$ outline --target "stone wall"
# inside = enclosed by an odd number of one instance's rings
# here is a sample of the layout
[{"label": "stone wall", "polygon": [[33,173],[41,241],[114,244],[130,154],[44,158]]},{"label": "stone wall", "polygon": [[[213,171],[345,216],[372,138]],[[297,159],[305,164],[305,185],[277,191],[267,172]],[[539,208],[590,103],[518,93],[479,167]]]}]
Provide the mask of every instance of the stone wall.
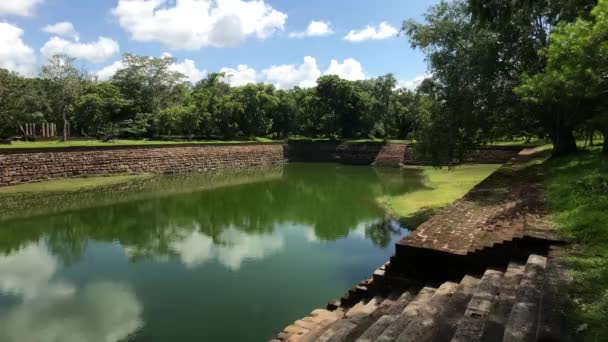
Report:
[{"label": "stone wall", "polygon": [[0,186],[57,178],[83,176],[134,173],[175,173],[198,172],[232,169],[243,169],[253,167],[284,164],[286,160],[284,150],[284,144],[251,144],[249,145],[202,145],[115,147],[91,148],[66,148],[58,150],[33,150],[29,151],[9,150],[0,151]]},{"label": "stone wall", "polygon": [[[463,164],[501,164],[505,163],[518,154],[524,147],[516,146],[492,146],[488,147],[484,147],[473,150],[467,151],[464,157]],[[409,165],[429,165],[431,162],[417,157],[413,146],[409,145],[406,148],[404,164]]]},{"label": "stone wall", "polygon": [[[386,145],[380,142],[351,143],[343,144],[328,142],[298,142],[286,144],[262,144],[184,145],[124,146],[89,147],[41,149],[0,149],[0,186],[57,178],[132,173],[171,173],[204,172],[218,170],[230,170],[272,165],[281,165],[288,161],[299,162],[335,162],[354,165],[371,165],[399,167],[403,165],[423,165],[428,163],[417,159],[411,146],[400,144],[392,144]],[[471,151],[466,158],[465,163],[504,163],[516,155],[522,149],[518,147],[492,147]]]}]

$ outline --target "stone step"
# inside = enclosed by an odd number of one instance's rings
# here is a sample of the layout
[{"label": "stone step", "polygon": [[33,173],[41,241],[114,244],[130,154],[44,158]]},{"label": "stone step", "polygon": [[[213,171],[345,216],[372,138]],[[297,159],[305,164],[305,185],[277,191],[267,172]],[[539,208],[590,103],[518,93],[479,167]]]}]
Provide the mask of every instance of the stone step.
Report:
[{"label": "stone step", "polygon": [[513,342],[536,341],[537,337],[538,318],[540,302],[542,294],[542,289],[544,281],[547,262],[547,258],[539,255],[530,255],[526,264],[524,274],[517,290],[515,302],[509,315],[505,328],[503,339],[504,342]]},{"label": "stone step", "polygon": [[395,316],[395,320],[388,326],[376,340],[386,342],[394,341],[408,325],[413,318],[417,316],[424,306],[425,306],[435,293],[437,289],[429,287],[423,287],[416,296],[405,308],[400,314]]},{"label": "stone step", "polygon": [[384,299],[379,296],[377,296],[368,301],[362,301],[358,303],[346,312],[344,319],[337,321],[329,326],[329,328],[316,340],[319,341],[325,342],[334,341],[344,341],[347,336],[355,329],[357,325],[380,306]]},{"label": "stone step", "polygon": [[292,334],[286,339],[281,338],[281,334],[279,334],[279,339],[286,341],[293,341],[295,337],[302,342],[312,342],[317,340],[319,336],[320,336],[335,322],[340,319],[344,317],[344,312],[341,310],[330,311],[321,309],[316,310],[312,311],[310,316],[303,319],[304,322],[309,319],[317,321],[317,325],[306,333],[301,335],[296,335]]},{"label": "stone step", "polygon": [[378,310],[378,318],[372,323],[366,329],[356,341],[362,342],[367,341],[371,342],[376,340],[392,322],[396,319],[397,315],[401,314],[406,307],[413,299],[417,290],[407,290],[391,305],[384,310]]},{"label": "stone step", "polygon": [[573,277],[567,273],[566,266],[559,258],[563,252],[561,248],[557,247],[553,247],[549,253],[550,258],[547,259],[547,265],[540,310],[539,333],[538,340],[545,341],[569,341],[573,339],[568,333],[573,330],[568,323],[563,314],[568,304],[567,292],[572,283]]},{"label": "stone step", "polygon": [[355,317],[350,319],[355,325],[345,329],[342,331],[342,335],[335,335],[332,341],[355,341],[360,336],[381,317],[395,304],[399,297],[397,295],[393,295],[386,299],[374,310],[368,314]]},{"label": "stone step", "polygon": [[387,301],[386,299],[382,304],[363,324],[359,324],[347,340],[350,341],[375,341],[378,336],[380,336],[392,321],[390,318],[393,318],[400,314],[411,301],[414,297],[414,293],[418,290],[409,290],[404,292],[389,305],[386,305]]},{"label": "stone step", "polygon": [[419,315],[412,320],[404,331],[398,336],[397,341],[404,342],[445,341],[450,339],[458,322],[462,317],[468,303],[479,283],[479,279],[466,275],[459,284],[448,282],[444,283],[429,301],[427,305],[420,311]]},{"label": "stone step", "polygon": [[467,306],[463,319],[459,322],[451,342],[482,341],[484,336],[490,314],[498,297],[500,286],[503,279],[503,272],[495,270],[489,269],[483,275],[476,291]]}]

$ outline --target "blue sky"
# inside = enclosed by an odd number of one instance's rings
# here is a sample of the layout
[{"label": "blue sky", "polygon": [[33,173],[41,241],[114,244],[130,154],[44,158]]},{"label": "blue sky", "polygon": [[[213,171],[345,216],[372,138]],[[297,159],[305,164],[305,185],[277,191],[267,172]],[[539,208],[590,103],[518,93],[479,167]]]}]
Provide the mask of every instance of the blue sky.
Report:
[{"label": "blue sky", "polygon": [[[230,81],[238,85],[252,81],[265,81],[286,88],[296,85],[307,86],[321,74],[332,73],[351,79],[374,77],[390,72],[406,84],[426,73],[426,66],[422,53],[411,49],[406,37],[394,37],[394,29],[398,29],[404,19],[420,19],[428,8],[438,0],[267,0],[261,1],[233,0],[0,0],[0,66],[25,74],[35,74],[38,67],[51,54],[61,52],[73,55],[79,65],[106,78],[122,65],[118,62],[124,52],[155,56],[169,54],[177,59],[174,68],[188,75],[194,82],[209,72],[223,70],[231,75]],[[350,40],[344,39],[352,31]]]}]

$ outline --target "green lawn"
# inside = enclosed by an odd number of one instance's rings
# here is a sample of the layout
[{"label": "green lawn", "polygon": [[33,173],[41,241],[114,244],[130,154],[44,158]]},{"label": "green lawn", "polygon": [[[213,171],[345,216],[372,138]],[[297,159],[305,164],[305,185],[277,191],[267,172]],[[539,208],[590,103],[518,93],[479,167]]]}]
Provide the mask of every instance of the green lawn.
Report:
[{"label": "green lawn", "polygon": [[391,215],[401,219],[407,225],[411,228],[414,228],[428,218],[438,209],[451,203],[465,195],[469,190],[486,178],[501,166],[496,164],[486,165],[465,165],[449,169],[449,168],[422,167],[428,189],[419,190],[401,195],[395,196],[384,196],[378,199],[381,205],[384,206]]},{"label": "green lawn", "polygon": [[4,194],[29,193],[67,192],[76,191],[121,183],[152,176],[149,174],[142,174],[140,175],[125,175],[103,176],[80,178],[57,179],[32,183],[25,183],[12,186],[0,187],[0,196]]},{"label": "green lawn", "polygon": [[550,159],[545,163],[547,195],[554,220],[559,230],[576,243],[568,258],[574,270],[574,280],[573,299],[574,309],[572,315],[575,322],[579,324],[586,323],[589,327],[578,340],[599,341],[608,336],[608,327],[605,323],[608,318],[608,157],[600,155],[599,149],[595,148],[590,151],[581,152],[577,155]]},{"label": "green lawn", "polygon": [[254,140],[232,140],[228,141],[220,140],[192,141],[172,141],[150,140],[116,140],[112,142],[105,142],[98,140],[70,140],[66,142],[60,141],[43,141],[29,142],[15,141],[8,145],[0,145],[0,149],[42,148],[83,147],[108,146],[129,146],[152,145],[167,145],[190,144],[232,144],[253,143],[257,142],[262,143],[278,142],[265,138],[257,138]]}]

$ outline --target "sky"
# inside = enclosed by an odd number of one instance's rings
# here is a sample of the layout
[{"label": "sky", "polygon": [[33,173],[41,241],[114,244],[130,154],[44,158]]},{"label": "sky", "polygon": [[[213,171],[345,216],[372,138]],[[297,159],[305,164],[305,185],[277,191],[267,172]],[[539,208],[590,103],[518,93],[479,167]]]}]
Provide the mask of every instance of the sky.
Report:
[{"label": "sky", "polygon": [[77,66],[97,75],[101,80],[110,78],[121,66],[121,54],[130,53],[152,56],[170,56],[176,59],[170,69],[182,72],[193,83],[205,77],[208,72],[224,71],[227,76],[226,81],[236,86],[254,82],[267,82],[282,88],[314,86],[316,78],[331,73],[350,80],[366,79],[392,72],[403,87],[412,87],[427,74],[426,64],[420,51],[412,49],[406,37],[397,35],[404,19],[422,20],[424,12],[439,0],[164,0],[0,0],[0,67],[28,76],[35,76],[43,63],[54,54],[63,53],[75,58]]}]

